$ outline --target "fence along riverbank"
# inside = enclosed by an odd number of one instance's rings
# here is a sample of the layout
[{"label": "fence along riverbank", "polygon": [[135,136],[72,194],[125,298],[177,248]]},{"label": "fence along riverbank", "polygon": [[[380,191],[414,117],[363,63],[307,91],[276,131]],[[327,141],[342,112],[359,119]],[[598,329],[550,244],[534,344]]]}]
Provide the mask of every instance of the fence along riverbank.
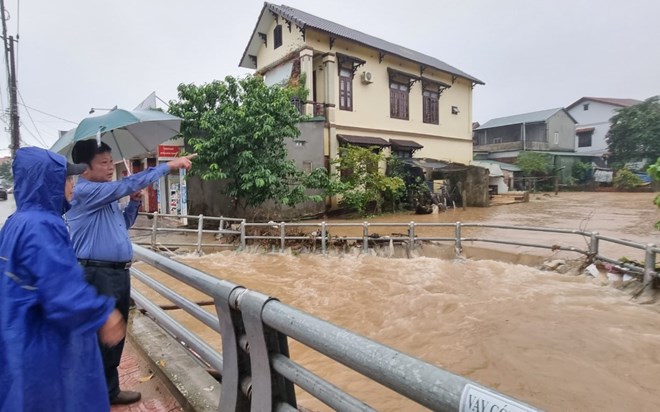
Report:
[{"label": "fence along riverbank", "polygon": [[[317,251],[325,255],[333,247],[350,245],[359,246],[363,253],[376,246],[392,248],[396,245],[405,248],[410,255],[422,242],[453,244],[456,257],[461,255],[464,243],[509,245],[548,250],[572,252],[585,257],[588,262],[600,261],[613,265],[616,270],[639,277],[645,287],[653,287],[660,274],[656,269],[656,262],[660,249],[656,244],[644,244],[602,235],[597,232],[567,229],[462,222],[448,223],[418,223],[414,222],[372,223],[366,221],[359,223],[336,223],[274,222],[260,223],[248,222],[244,219],[224,217],[164,215],[156,213],[142,214],[150,217],[151,227],[136,227],[132,229],[139,234],[149,233],[149,240],[136,240],[136,244],[149,246],[153,249],[182,247],[193,248],[200,255],[204,249],[217,248],[243,250],[250,244],[265,241],[274,249],[283,253],[291,242],[305,243],[310,251]],[[475,236],[465,236],[465,231],[474,228],[502,230],[513,233],[528,233],[539,232],[568,235],[577,241],[571,244],[526,242],[513,239]],[[644,257],[643,262],[623,261],[614,256],[606,256],[601,253],[601,244],[606,242],[641,252]],[[332,228],[353,228],[361,231],[361,236],[330,236]],[[159,234],[176,234],[195,235],[196,242],[164,240]],[[164,226],[163,219],[197,222],[197,228]],[[421,228],[443,231],[443,235],[418,235]],[[377,231],[384,228],[396,228],[396,233],[382,237]],[[214,242],[204,242],[206,234],[218,240]],[[217,225],[218,229],[203,229],[208,224]],[[261,229],[267,233],[253,233]],[[446,235],[449,229],[454,236]]]}]

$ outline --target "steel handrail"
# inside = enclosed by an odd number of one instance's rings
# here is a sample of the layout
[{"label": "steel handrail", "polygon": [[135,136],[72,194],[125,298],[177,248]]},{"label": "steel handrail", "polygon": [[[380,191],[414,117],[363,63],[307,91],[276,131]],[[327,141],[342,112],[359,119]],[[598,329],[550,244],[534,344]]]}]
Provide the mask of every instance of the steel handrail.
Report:
[{"label": "steel handrail", "polygon": [[[459,410],[466,401],[463,397],[467,391],[476,389],[504,400],[509,404],[530,411],[537,410],[523,403],[432,365],[272,299],[266,299],[259,313],[259,322],[265,325],[314,349],[413,400],[435,410]],[[219,299],[229,302],[232,309],[241,312],[244,306],[249,307],[249,300],[242,302],[254,293],[229,281],[218,279],[182,263],[173,260],[140,246],[134,245],[134,254],[137,259],[212,297],[216,302],[216,308],[220,308]],[[293,383],[311,391],[320,400],[334,407],[350,405],[359,406],[358,410],[371,410],[369,406],[340,390],[333,385],[296,364],[282,359],[283,354],[269,354],[270,363]],[[220,354],[172,318],[138,291],[133,288],[132,293],[137,305],[145,310],[163,327],[196,352],[203,360],[223,374],[223,383],[230,380],[222,366],[227,364],[227,353]],[[199,308],[193,308],[193,303],[152,279],[144,282],[166,297],[181,305],[183,309],[218,332],[220,328],[209,325],[218,318],[202,315]],[[258,342],[249,342],[241,328],[233,340],[242,342],[241,347],[253,357],[252,351],[257,352]],[[248,385],[250,398],[255,402],[257,397],[272,396],[257,390],[255,385]],[[149,276],[136,268],[131,271],[142,281]],[[274,408],[289,408],[284,404],[276,404]],[[254,325],[245,324],[248,330],[254,330]],[[244,321],[251,319],[243,315]],[[253,371],[257,363],[253,362]]]}]

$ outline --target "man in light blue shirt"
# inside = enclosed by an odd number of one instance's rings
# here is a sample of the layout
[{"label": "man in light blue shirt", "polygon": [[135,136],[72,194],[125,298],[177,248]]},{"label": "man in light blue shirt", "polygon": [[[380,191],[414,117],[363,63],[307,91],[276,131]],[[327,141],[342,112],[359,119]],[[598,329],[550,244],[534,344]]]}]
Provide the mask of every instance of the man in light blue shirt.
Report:
[{"label": "man in light blue shirt", "polygon": [[[133,257],[132,245],[128,235],[128,230],[136,220],[141,200],[141,190],[166,175],[172,170],[190,169],[192,156],[179,158],[117,181],[112,181],[114,165],[110,147],[103,142],[99,147],[94,139],[75,143],[72,153],[72,158],[75,163],[85,163],[89,167],[79,178],[75,188],[71,209],[65,214],[70,228],[73,245],[78,259],[84,268],[87,281],[98,289],[98,293],[114,297],[117,303],[117,307],[127,321],[130,298],[130,264]],[[127,404],[139,401],[141,397],[139,392],[120,390],[117,368],[120,362],[124,341],[112,348],[101,345],[101,349],[108,388],[108,395],[112,404]],[[119,199],[131,195],[131,200],[123,211],[119,207]]]}]

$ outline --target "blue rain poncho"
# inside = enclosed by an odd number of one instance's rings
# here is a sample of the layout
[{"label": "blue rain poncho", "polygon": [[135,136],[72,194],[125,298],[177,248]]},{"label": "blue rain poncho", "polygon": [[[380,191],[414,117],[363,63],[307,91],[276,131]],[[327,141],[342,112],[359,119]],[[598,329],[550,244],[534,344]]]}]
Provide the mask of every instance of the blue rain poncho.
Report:
[{"label": "blue rain poncho", "polygon": [[24,148],[18,150],[13,166],[15,186],[16,212],[10,216],[0,231],[0,411],[22,412],[43,411],[56,412],[109,411],[109,402],[96,332],[105,322],[114,308],[114,299],[97,294],[94,288],[85,282],[82,268],[77,262],[62,215],[68,206],[64,194],[66,174],[66,162],[63,156],[37,148]]}]

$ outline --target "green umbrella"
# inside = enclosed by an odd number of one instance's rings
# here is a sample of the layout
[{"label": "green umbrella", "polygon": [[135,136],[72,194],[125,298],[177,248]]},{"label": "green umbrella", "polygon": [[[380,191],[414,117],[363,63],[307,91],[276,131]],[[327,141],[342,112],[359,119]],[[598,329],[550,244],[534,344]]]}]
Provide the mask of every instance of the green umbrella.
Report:
[{"label": "green umbrella", "polygon": [[118,161],[146,154],[155,150],[158,145],[174,137],[179,134],[181,119],[170,114],[155,110],[139,110],[129,111],[121,109],[115,109],[103,115],[86,118],[74,129],[66,133],[49,149],[69,157],[75,142],[95,138],[109,145],[112,150],[113,160]]}]

